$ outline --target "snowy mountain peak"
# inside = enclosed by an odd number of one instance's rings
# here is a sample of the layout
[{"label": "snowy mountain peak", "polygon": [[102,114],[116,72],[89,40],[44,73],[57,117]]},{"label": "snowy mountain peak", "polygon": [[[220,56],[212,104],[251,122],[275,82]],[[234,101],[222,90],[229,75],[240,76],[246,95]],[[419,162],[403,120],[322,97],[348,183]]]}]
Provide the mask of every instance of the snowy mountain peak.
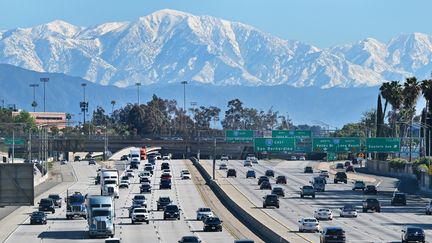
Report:
[{"label": "snowy mountain peak", "polygon": [[177,83],[184,80],[197,83],[219,85],[247,85],[251,86],[284,84],[297,87],[313,86],[322,88],[374,86],[388,80],[401,80],[408,76],[427,77],[432,69],[432,37],[426,34],[418,33],[397,36],[387,43],[382,43],[372,38],[344,45],[323,49],[299,41],[282,39],[248,25],[229,21],[209,16],[197,16],[183,12],[164,8],[132,22],[113,22],[87,27],[80,27],[58,20],[31,28],[0,31],[0,63],[10,64],[37,71],[62,73],[83,78],[102,84],[112,84],[123,87],[133,85],[138,81],[144,84],[161,83]]}]

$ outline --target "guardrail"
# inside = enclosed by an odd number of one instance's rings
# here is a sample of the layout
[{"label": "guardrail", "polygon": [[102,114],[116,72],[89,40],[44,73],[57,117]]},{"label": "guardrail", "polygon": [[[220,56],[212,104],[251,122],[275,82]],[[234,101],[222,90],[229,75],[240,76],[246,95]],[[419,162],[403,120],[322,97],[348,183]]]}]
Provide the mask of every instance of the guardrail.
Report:
[{"label": "guardrail", "polygon": [[263,224],[255,218],[242,208],[225,193],[219,186],[216,182],[212,180],[210,174],[206,171],[197,158],[191,157],[190,159],[204,179],[206,183],[211,189],[226,208],[238,219],[248,228],[253,232],[260,238],[266,242],[276,242],[287,243],[289,242],[279,235]]}]

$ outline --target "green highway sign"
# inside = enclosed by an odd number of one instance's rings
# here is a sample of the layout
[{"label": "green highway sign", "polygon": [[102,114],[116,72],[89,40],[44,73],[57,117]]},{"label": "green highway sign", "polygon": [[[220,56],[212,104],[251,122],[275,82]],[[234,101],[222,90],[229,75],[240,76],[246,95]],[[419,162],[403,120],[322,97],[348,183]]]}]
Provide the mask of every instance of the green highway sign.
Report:
[{"label": "green highway sign", "polygon": [[312,135],[311,130],[273,130],[272,133],[272,137],[275,138],[289,138],[293,137],[299,139],[310,139]]},{"label": "green highway sign", "polygon": [[333,161],[337,160],[337,154],[335,153],[327,153],[327,161]]},{"label": "green highway sign", "polygon": [[254,141],[254,151],[257,152],[280,152],[287,151],[291,152],[295,151],[295,139],[293,138],[255,138]]},{"label": "green highway sign", "polygon": [[366,151],[369,152],[400,152],[400,139],[398,138],[386,138],[380,137],[382,138],[367,138],[366,141]]},{"label": "green highway sign", "polygon": [[331,138],[327,137],[329,138],[313,138],[313,151],[316,152],[356,152],[360,151],[361,147],[360,138]]},{"label": "green highway sign", "polygon": [[25,144],[25,140],[21,138],[15,138],[15,141],[13,141],[13,138],[5,138],[4,140],[4,144],[9,145],[13,145],[13,143],[16,145],[23,145]]},{"label": "green highway sign", "polygon": [[254,137],[254,131],[252,130],[226,130],[225,133],[225,140],[229,142],[249,142],[253,141]]}]

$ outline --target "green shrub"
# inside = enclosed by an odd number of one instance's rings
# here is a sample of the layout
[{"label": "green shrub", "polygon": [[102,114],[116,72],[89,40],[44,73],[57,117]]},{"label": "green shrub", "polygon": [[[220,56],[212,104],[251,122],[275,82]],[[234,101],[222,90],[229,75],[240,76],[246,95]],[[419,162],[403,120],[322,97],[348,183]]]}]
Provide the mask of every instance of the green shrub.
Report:
[{"label": "green shrub", "polygon": [[400,170],[405,168],[405,164],[407,163],[407,160],[400,158],[394,158],[389,161],[389,165],[391,169],[392,168],[395,169]]}]

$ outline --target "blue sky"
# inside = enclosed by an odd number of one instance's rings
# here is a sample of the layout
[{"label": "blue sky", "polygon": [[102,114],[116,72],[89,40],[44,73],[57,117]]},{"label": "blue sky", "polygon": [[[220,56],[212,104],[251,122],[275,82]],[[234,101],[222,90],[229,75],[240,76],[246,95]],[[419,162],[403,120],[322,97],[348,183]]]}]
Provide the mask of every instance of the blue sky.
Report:
[{"label": "blue sky", "polygon": [[432,34],[432,21],[430,17],[432,9],[432,0],[284,0],[151,0],[53,0],[0,0],[0,29],[10,29],[18,27],[28,27],[58,19],[61,19],[76,25],[87,26],[98,24],[110,21],[134,21],[140,16],[144,16],[156,10],[167,8],[188,12],[198,15],[209,15],[243,23],[251,25],[285,39],[293,39],[324,47],[341,44],[372,37],[384,42],[399,34],[417,32]]}]

